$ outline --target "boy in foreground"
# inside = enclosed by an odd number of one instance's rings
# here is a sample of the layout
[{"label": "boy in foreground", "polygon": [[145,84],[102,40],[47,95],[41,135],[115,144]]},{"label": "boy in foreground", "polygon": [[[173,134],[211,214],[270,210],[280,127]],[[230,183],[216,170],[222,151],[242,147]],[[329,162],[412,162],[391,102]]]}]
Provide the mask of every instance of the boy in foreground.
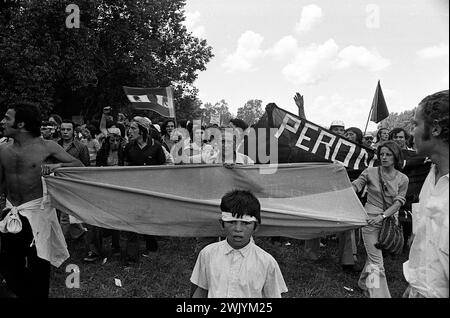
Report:
[{"label": "boy in foreground", "polygon": [[220,206],[222,213],[220,223],[226,234],[226,240],[211,244],[205,247],[199,254],[190,281],[197,286],[192,298],[279,298],[283,292],[287,292],[287,288],[276,260],[269,254],[255,244],[252,237],[261,222],[260,212],[261,208],[258,200],[250,191],[242,190],[234,190],[223,195]]}]

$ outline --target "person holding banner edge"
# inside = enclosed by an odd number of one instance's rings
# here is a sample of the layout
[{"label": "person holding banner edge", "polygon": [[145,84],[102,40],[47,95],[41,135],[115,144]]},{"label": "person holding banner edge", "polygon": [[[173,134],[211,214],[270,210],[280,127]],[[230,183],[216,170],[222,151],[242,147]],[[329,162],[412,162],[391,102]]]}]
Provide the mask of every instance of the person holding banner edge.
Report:
[{"label": "person holding banner edge", "polygon": [[[354,256],[356,253],[356,247],[354,231],[347,231],[337,234],[338,240],[339,258],[343,271],[352,272],[359,272],[360,270],[356,265]],[[307,240],[306,239],[304,248],[306,257],[311,260],[318,260],[318,255],[320,247],[320,238]],[[344,137],[346,131],[344,122],[340,120],[334,120],[330,125],[330,130],[334,133],[343,137]],[[304,96],[297,92],[293,98],[298,109],[298,114],[301,119],[306,119],[304,107]]]},{"label": "person holding banner edge", "polygon": [[352,182],[353,188],[357,194],[367,185],[367,200],[365,208],[369,217],[367,221],[368,225],[362,228],[362,234],[365,248],[367,253],[367,257],[365,265],[358,282],[358,286],[362,289],[365,295],[371,298],[391,298],[387,282],[383,261],[383,251],[374,246],[378,243],[379,234],[384,219],[395,214],[406,201],[406,195],[408,187],[409,179],[406,175],[400,172],[403,162],[402,153],[398,144],[393,141],[387,141],[380,144],[377,150],[377,155],[382,166],[366,168],[357,179]]}]

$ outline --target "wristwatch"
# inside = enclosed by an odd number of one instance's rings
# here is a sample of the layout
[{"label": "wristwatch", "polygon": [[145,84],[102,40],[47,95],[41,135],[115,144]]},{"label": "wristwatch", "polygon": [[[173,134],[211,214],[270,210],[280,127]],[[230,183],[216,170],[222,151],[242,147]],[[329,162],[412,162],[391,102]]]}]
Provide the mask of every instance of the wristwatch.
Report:
[{"label": "wristwatch", "polygon": [[386,217],[387,217],[383,212],[381,215],[384,220]]}]

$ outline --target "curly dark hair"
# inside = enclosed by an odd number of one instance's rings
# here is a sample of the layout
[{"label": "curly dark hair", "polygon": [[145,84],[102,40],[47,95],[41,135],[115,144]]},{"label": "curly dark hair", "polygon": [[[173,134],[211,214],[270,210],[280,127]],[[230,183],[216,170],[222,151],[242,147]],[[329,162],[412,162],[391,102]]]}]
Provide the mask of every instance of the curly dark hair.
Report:
[{"label": "curly dark hair", "polygon": [[389,140],[393,140],[396,136],[398,134],[401,132],[404,132],[405,140],[406,141],[408,140],[410,136],[409,134],[404,128],[400,127],[395,127],[397,128],[393,128],[389,133]]},{"label": "curly dark hair", "polygon": [[356,136],[356,143],[361,144],[362,144],[363,134],[361,130],[359,128],[355,127],[350,127],[345,130],[344,135],[349,131],[352,131]]},{"label": "curly dark hair", "polygon": [[425,126],[426,130],[425,134],[423,138],[427,140],[431,137],[429,133],[430,129],[433,124],[437,124],[441,127],[442,131],[438,138],[440,138],[449,145],[449,90],[444,90],[425,97],[419,104],[421,107],[422,112],[421,113],[425,121]]},{"label": "curly dark hair", "polygon": [[166,128],[168,124],[168,123],[172,122],[174,125],[174,129],[176,125],[175,124],[175,120],[173,119],[168,119],[162,124],[161,129],[161,135],[168,135],[166,129]]},{"label": "curly dark hair", "polygon": [[34,137],[39,137],[41,134],[40,128],[42,123],[42,120],[40,108],[35,104],[27,102],[18,102],[8,107],[15,110],[15,121],[14,126],[15,124],[16,128],[18,123],[23,122],[24,124],[24,128]]}]

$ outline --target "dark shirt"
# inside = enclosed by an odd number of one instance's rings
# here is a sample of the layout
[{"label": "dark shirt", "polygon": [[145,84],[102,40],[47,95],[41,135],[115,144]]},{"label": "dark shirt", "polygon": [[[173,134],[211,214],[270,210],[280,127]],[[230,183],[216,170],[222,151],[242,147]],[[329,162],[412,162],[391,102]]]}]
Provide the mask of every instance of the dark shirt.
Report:
[{"label": "dark shirt", "polygon": [[138,145],[136,141],[131,142],[126,145],[124,151],[124,160],[127,166],[131,166],[154,165],[160,165],[164,164],[166,160],[164,152],[161,145],[158,141],[153,140],[153,144],[151,144],[152,140],[149,138],[148,144],[141,149]]},{"label": "dark shirt", "polygon": [[[75,139],[73,139],[66,151],[68,153],[72,156],[80,160],[84,165],[85,166],[90,166],[90,160],[89,151],[86,145],[82,144],[82,143]],[[57,143],[63,147],[63,141],[61,138]]]}]

